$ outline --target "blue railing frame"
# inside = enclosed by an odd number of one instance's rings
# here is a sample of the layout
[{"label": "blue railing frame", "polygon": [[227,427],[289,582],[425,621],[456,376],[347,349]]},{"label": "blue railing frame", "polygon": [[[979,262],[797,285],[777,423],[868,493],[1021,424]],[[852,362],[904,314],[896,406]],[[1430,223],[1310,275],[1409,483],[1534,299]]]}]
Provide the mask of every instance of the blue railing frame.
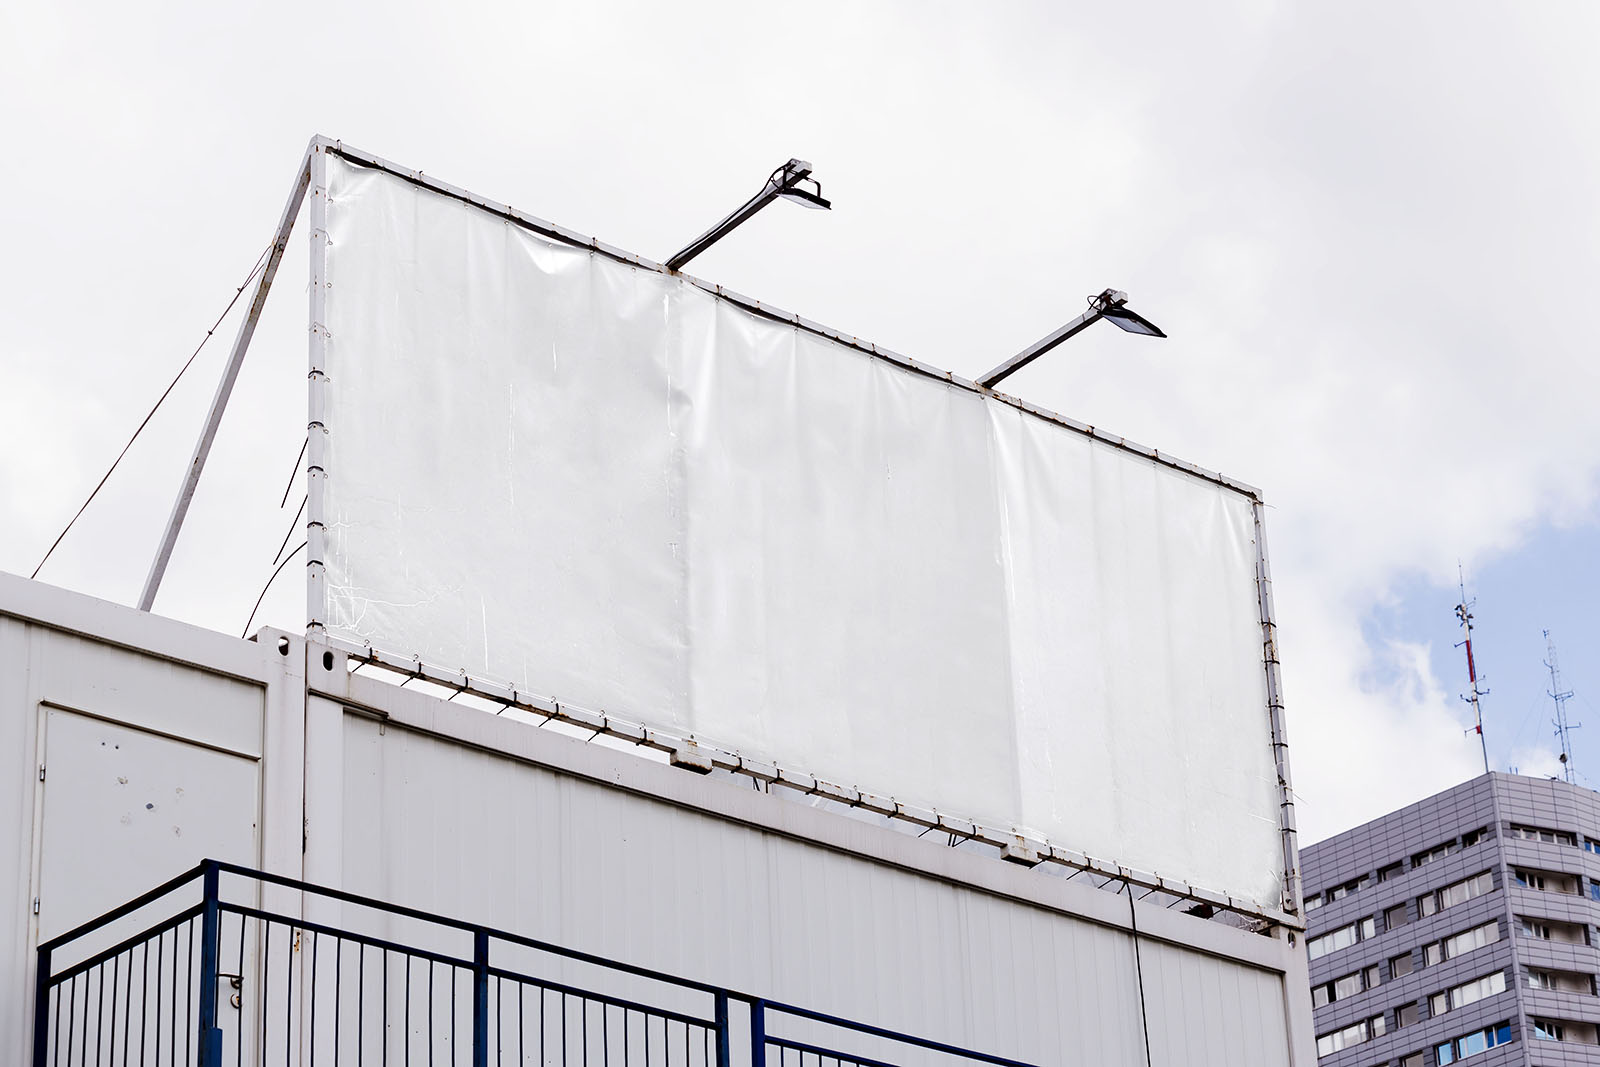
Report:
[{"label": "blue railing frame", "polygon": [[[48,1067],[50,991],[73,976],[87,971],[140,942],[199,916],[202,922],[197,1039],[200,1067],[222,1067],[223,1046],[217,1016],[220,917],[225,911],[397,950],[470,970],[472,977],[472,1064],[487,1067],[489,1060],[489,978],[496,977],[536,982],[548,989],[565,991],[706,1027],[714,1033],[717,1067],[733,1067],[730,1004],[737,1000],[749,1009],[750,1067],[766,1067],[768,1049],[785,1049],[867,1067],[894,1067],[885,1061],[770,1035],[769,1016],[787,1016],[992,1067],[1033,1067],[1037,1065],[838,1016],[667,973],[478,924],[223,861],[205,860],[195,867],[96,918],[39,944],[35,987],[33,1067]],[[466,960],[222,900],[221,875],[231,875],[472,934],[473,959]],[[709,994],[714,1002],[714,1018],[707,1020],[497,968],[490,961],[490,941],[498,941],[674,987]],[[50,968],[57,950],[146,907],[199,879],[203,899],[53,975]]]}]

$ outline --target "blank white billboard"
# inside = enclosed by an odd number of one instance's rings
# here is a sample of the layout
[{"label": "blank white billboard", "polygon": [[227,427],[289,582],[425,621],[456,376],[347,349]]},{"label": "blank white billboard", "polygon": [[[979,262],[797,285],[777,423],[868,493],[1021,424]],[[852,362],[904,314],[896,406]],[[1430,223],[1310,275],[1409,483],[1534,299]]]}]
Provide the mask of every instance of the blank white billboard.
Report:
[{"label": "blank white billboard", "polygon": [[327,625],[329,633],[675,732],[833,781],[996,826],[1011,826],[1068,848],[1278,908],[1284,868],[1256,586],[1252,499],[1233,488],[1110,444],[982,393],[740,307],[678,277],[548,238],[465,201],[329,156],[326,419]]}]

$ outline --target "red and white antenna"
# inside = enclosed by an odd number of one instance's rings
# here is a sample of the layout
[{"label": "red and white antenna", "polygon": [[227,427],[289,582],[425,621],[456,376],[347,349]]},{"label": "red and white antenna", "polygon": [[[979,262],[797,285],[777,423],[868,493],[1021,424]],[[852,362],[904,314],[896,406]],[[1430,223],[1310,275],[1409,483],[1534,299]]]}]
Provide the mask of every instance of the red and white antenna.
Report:
[{"label": "red and white antenna", "polygon": [[1455,647],[1465,647],[1471,690],[1469,695],[1462,695],[1462,699],[1472,705],[1475,718],[1475,728],[1482,749],[1485,773],[1490,771],[1481,709],[1481,697],[1489,693],[1488,689],[1480,688],[1472,644],[1473,617],[1471,610],[1476,601],[1467,601],[1464,586],[1464,574],[1458,561],[1458,576],[1461,598],[1455,608],[1455,612],[1462,625],[1464,639]]}]

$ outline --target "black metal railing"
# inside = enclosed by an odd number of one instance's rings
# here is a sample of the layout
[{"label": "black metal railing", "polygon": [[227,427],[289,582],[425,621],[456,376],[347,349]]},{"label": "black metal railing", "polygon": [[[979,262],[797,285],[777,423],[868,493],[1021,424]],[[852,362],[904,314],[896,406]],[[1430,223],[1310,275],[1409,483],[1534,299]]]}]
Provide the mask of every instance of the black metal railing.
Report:
[{"label": "black metal railing", "polygon": [[959,1064],[1024,1067],[1028,1064],[710,985],[470,923],[217,861],[209,862],[39,947],[34,1011],[33,1067],[267,1067],[324,1064],[618,1067],[955,1067]]}]

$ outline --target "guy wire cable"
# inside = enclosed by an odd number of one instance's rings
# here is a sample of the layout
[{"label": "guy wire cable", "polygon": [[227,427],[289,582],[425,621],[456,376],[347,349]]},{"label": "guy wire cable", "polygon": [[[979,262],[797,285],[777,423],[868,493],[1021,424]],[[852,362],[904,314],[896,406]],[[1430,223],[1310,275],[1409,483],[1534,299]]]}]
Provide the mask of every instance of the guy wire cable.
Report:
[{"label": "guy wire cable", "polygon": [[1132,892],[1132,882],[1125,883],[1128,893],[1130,912],[1130,920],[1136,965],[1136,970],[1147,1067],[1153,1067],[1149,1032],[1145,990],[1142,973],[1142,962],[1140,948],[1140,938],[1137,923],[1134,898]]},{"label": "guy wire cable", "polygon": [[303,542],[285,557],[275,570],[264,587],[253,608],[241,634],[241,638],[247,637],[250,626],[270,587],[288,563],[303,549],[307,547],[308,542]]},{"label": "guy wire cable", "polygon": [[195,360],[250,283],[263,268],[274,245],[269,243],[246,278],[238,287],[233,297],[152,407],[79,509],[51,545],[29,577],[34,579],[73,526],[106,483],[134,442]]},{"label": "guy wire cable", "polygon": [[277,564],[281,558],[293,533],[297,527],[300,516],[304,513],[308,499],[308,495],[303,497],[301,504],[283,540],[277,553],[274,557],[272,564]]}]

